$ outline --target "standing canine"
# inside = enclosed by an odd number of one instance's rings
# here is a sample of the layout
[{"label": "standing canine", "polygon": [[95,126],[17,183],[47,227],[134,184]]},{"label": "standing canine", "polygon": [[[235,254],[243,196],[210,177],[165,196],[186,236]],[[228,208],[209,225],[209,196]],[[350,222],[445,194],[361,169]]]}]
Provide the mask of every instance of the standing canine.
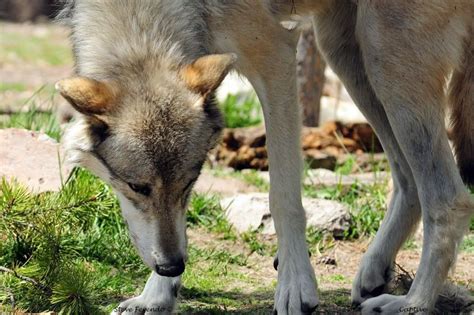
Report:
[{"label": "standing canine", "polygon": [[[319,47],[379,136],[390,161],[394,184],[394,193],[385,219],[374,241],[364,256],[352,290],[353,303],[361,304],[362,312],[391,314],[414,308],[426,313],[431,310],[456,256],[456,251],[474,209],[474,203],[462,181],[474,183],[474,81],[473,0],[432,0],[404,1],[382,0],[339,1],[327,0],[202,0],[77,0],[68,2],[61,16],[71,24],[77,76],[59,82],[56,87],[82,116],[67,132],[64,138],[71,161],[90,169],[112,185],[118,196],[133,241],[144,262],[154,271],[141,295],[121,303],[118,312],[132,313],[139,308],[154,312],[169,312],[173,309],[186,259],[185,210],[190,192],[208,152],[216,143],[222,128],[222,121],[213,93],[230,69],[236,69],[251,81],[263,106],[267,132],[271,182],[270,205],[278,237],[278,279],[274,307],[278,314],[311,313],[318,305],[315,279],[305,240],[305,216],[301,201],[300,113],[297,107],[295,76],[295,50],[298,33],[283,28],[279,22],[291,19],[291,14],[313,15]],[[421,217],[424,224],[423,254],[413,285],[406,296],[383,294],[396,253]],[[459,172],[449,145],[444,124],[445,104],[449,105]]]}]

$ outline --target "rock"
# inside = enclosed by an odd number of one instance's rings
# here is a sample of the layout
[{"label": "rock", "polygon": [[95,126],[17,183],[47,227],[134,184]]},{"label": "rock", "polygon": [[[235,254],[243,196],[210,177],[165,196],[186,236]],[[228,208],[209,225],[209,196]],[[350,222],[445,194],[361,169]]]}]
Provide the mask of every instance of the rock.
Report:
[{"label": "rock", "polygon": [[372,185],[376,183],[384,183],[390,179],[390,175],[386,172],[374,172],[362,173],[347,175],[341,175],[329,170],[325,169],[316,169],[308,171],[308,176],[304,179],[304,184],[308,185],[323,186],[336,186],[340,185],[343,187],[350,187],[356,183],[368,185]]},{"label": "rock", "polygon": [[229,177],[218,177],[214,176],[207,171],[203,171],[199,178],[194,187],[194,191],[205,194],[210,193],[218,194],[224,196],[231,196],[239,193],[258,192],[257,188],[254,187],[238,179]]},{"label": "rock", "polygon": [[[384,171],[375,173],[371,172],[347,175],[341,175],[327,169],[319,168],[321,169],[308,170],[308,176],[304,180],[304,184],[319,187],[323,187],[342,186],[342,188],[349,188],[356,183],[368,185],[372,185],[378,183],[383,183],[390,182],[390,174]],[[260,178],[264,179],[265,181],[269,182],[269,172],[265,171],[258,172]]]},{"label": "rock", "polygon": [[313,169],[314,168],[320,168],[331,169],[329,170],[335,169],[337,160],[336,156],[324,153],[322,151],[314,149],[311,149],[304,151],[304,159],[308,166],[309,167]]},{"label": "rock", "polygon": [[70,172],[70,168],[63,164],[61,160],[63,153],[59,144],[53,139],[43,133],[20,129],[2,129],[0,132],[0,177],[6,177],[8,181],[14,178],[34,192],[38,193],[48,191],[59,191],[62,186],[62,181],[66,180]]},{"label": "rock", "polygon": [[221,200],[221,205],[226,211],[227,220],[235,227],[238,232],[242,233],[251,230],[255,230],[259,228],[263,221],[267,219],[270,216],[268,195],[267,193],[252,193],[250,194],[238,194]]},{"label": "rock", "polygon": [[[240,233],[257,229],[261,226],[263,226],[262,234],[275,234],[275,231],[269,208],[268,193],[251,193],[249,194],[239,194],[222,200],[221,205],[226,211],[226,216],[228,220]],[[307,226],[330,232],[336,237],[342,237],[344,233],[349,228],[351,216],[347,207],[337,202],[329,200],[310,198],[303,198],[303,205],[306,212]]]}]

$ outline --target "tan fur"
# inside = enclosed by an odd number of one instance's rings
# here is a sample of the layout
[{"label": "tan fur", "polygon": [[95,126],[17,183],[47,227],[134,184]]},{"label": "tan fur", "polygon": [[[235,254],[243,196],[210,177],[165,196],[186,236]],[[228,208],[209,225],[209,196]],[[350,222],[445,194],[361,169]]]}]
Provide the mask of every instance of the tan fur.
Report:
[{"label": "tan fur", "polygon": [[63,97],[67,99],[76,110],[84,114],[105,114],[113,105],[116,98],[116,94],[111,86],[103,82],[83,77],[75,77],[73,78],[65,79],[57,82],[55,87]]},{"label": "tan fur", "polygon": [[236,56],[232,54],[223,54],[221,55],[210,55],[202,57],[193,62],[192,64],[185,67],[181,70],[181,74],[188,88],[201,94],[201,95],[206,96],[217,88],[225,77],[235,62]]}]

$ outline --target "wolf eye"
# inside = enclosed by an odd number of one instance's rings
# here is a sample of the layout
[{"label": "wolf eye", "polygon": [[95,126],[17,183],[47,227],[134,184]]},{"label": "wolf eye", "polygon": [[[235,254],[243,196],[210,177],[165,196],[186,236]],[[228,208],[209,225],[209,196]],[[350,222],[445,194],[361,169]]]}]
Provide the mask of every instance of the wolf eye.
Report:
[{"label": "wolf eye", "polygon": [[129,187],[134,191],[145,196],[149,196],[151,192],[151,188],[149,186],[145,185],[141,185],[130,183],[128,183]]}]

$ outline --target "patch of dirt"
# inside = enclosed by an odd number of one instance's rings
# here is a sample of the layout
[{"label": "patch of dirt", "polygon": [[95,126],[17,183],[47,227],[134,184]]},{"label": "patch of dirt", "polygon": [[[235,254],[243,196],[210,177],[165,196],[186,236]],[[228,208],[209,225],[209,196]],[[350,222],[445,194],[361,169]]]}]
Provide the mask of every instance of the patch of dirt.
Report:
[{"label": "patch of dirt", "polygon": [[[51,96],[54,90],[53,87],[56,81],[69,76],[73,73],[73,66],[72,61],[69,55],[65,57],[66,64],[56,66],[52,66],[45,60],[31,52],[27,60],[18,56],[14,48],[10,48],[11,43],[0,40],[0,49],[6,52],[0,55],[0,73],[1,83],[6,86],[13,84],[21,86],[16,89],[12,89],[0,90],[0,112],[7,113],[19,111],[25,109],[25,102],[33,97],[35,106],[45,110],[49,109],[54,103],[61,102],[61,107],[64,102],[60,100],[51,101]],[[67,52],[69,49],[69,42],[67,37],[68,31],[65,27],[49,23],[45,24],[13,23],[0,22],[0,33],[8,35],[8,37],[18,37],[24,41],[30,38],[40,39],[44,38],[47,43],[56,45],[64,48]],[[34,95],[38,90],[46,85],[41,93]],[[38,48],[40,52],[42,48]]]},{"label": "patch of dirt", "polygon": [[245,193],[256,192],[259,190],[253,186],[248,184],[241,180],[227,176],[223,178],[223,177],[214,176],[208,171],[204,170],[199,177],[194,187],[194,191],[205,194],[210,193],[217,194],[221,196],[232,196],[241,193]]},{"label": "patch of dirt", "polygon": [[[357,272],[362,256],[367,249],[370,241],[366,239],[361,241],[336,241],[334,246],[320,253],[313,253],[311,261],[317,277],[320,300],[319,312],[347,312],[354,311],[351,309],[350,294],[353,280]],[[203,229],[188,229],[189,243],[200,248],[225,250],[234,254],[241,254],[248,257],[247,265],[238,268],[260,286],[272,288],[276,282],[277,274],[273,267],[273,257],[260,255],[255,252],[249,255],[250,251],[246,244],[239,240],[235,241],[223,240],[218,236]],[[450,276],[450,280],[457,284],[465,286],[471,293],[474,289],[473,283],[472,268],[474,264],[474,254],[461,252],[458,257],[455,272]],[[421,255],[421,249],[402,249],[397,256],[397,263],[405,270],[411,274],[415,274]],[[244,287],[240,288],[241,292],[251,293],[253,289],[243,282]],[[276,246],[276,237],[267,237],[265,242]],[[268,291],[268,296],[262,296],[262,299],[272,299],[272,290]],[[235,283],[231,286],[235,287]]]}]

